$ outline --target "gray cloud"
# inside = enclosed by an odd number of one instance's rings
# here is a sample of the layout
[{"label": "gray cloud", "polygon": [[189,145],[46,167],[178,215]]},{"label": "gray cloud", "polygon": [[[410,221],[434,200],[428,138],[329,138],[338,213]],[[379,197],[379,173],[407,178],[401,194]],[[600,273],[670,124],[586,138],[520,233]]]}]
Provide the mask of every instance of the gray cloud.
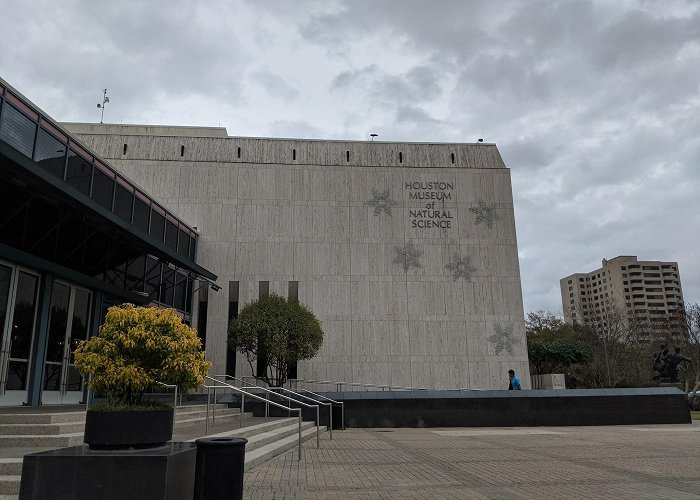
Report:
[{"label": "gray cloud", "polygon": [[400,123],[405,122],[421,125],[434,124],[440,123],[439,121],[429,116],[429,114],[420,108],[412,106],[402,106],[397,109],[396,116],[396,121]]},{"label": "gray cloud", "polygon": [[679,260],[685,298],[700,302],[700,265],[695,255],[700,243],[700,201],[695,193],[700,182],[700,86],[700,4],[692,0],[499,1],[425,0],[239,1],[211,4],[179,1],[167,3],[70,1],[59,4],[43,1],[18,3],[0,22],[6,49],[0,58],[0,74],[59,120],[95,120],[102,88],[108,87],[113,97],[105,117],[114,121],[203,125],[231,124],[237,134],[367,140],[368,132],[378,132],[383,140],[474,141],[478,136],[497,144],[512,173],[525,309],[561,309],[557,280],[569,273],[594,269],[603,257],[636,253],[640,258]]},{"label": "gray cloud", "polygon": [[251,76],[254,82],[258,83],[263,88],[267,91],[270,96],[282,99],[291,100],[298,98],[299,92],[297,89],[286,83],[284,79],[268,70],[267,69],[255,72]]},{"label": "gray cloud", "polygon": [[438,80],[439,76],[434,70],[425,66],[416,66],[401,74],[390,74],[375,65],[371,65],[357,70],[344,71],[336,75],[331,84],[331,90],[362,94],[369,99],[370,104],[388,107],[400,106],[409,103],[432,101],[439,97],[442,91]]}]

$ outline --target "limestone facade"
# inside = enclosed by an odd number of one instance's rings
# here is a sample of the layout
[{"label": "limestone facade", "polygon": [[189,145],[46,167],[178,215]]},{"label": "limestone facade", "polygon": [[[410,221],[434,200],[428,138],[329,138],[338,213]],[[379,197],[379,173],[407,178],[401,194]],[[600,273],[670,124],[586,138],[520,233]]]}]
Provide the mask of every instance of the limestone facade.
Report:
[{"label": "limestone facade", "polygon": [[[87,145],[200,233],[197,262],[217,275],[221,291],[208,293],[206,350],[217,374],[226,369],[226,334],[229,310],[229,282],[238,282],[238,307],[258,298],[262,282],[269,282],[269,291],[286,296],[292,282],[298,282],[298,298],[320,318],[325,333],[324,344],[316,358],[299,364],[298,378],[446,389],[462,388],[501,389],[508,387],[507,369],[515,369],[526,387],[530,380],[524,331],[523,309],[510,176],[495,145],[332,141],[231,137],[221,128],[159,127],[124,125],[64,124]],[[238,355],[236,376],[250,375],[252,370]]]}]

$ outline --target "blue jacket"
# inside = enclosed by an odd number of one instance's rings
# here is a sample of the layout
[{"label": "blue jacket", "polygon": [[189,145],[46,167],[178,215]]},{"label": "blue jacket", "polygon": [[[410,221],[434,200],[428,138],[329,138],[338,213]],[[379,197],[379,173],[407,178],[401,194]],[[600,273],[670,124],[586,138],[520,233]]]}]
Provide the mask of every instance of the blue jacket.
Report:
[{"label": "blue jacket", "polygon": [[521,383],[519,377],[515,376],[510,381],[510,382],[512,385],[513,390],[521,390]]}]

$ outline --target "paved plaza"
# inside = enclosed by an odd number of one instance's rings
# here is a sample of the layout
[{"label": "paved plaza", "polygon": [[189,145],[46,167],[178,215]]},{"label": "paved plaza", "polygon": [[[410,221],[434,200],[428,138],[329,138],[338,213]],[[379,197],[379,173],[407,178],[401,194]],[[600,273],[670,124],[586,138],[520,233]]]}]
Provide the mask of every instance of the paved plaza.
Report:
[{"label": "paved plaza", "polygon": [[332,441],[325,433],[320,449],[316,448],[315,439],[304,444],[302,461],[297,461],[297,450],[293,449],[245,473],[244,499],[308,498],[313,499],[514,499],[700,499],[700,422],[691,425],[577,427],[401,429],[350,429],[334,432]]}]

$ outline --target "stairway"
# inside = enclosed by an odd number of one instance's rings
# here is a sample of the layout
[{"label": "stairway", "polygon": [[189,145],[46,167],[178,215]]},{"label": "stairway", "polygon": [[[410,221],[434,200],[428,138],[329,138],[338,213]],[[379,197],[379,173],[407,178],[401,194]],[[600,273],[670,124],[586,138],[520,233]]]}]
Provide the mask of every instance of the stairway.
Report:
[{"label": "stairway", "polygon": [[[26,454],[66,447],[82,445],[85,417],[85,411],[62,411],[57,408],[55,412],[28,412],[0,413],[0,500],[16,499],[19,492],[23,456]],[[225,405],[211,405],[208,437],[234,436],[247,438],[245,469],[259,464],[297,445],[298,441],[298,420],[294,418],[279,418],[266,420],[246,413],[240,428],[240,408],[229,408]],[[206,404],[194,405],[184,405],[176,409],[172,441],[192,441],[205,436]],[[302,422],[302,441],[315,437],[316,428],[312,422]],[[214,419],[212,425],[212,411]]]}]

